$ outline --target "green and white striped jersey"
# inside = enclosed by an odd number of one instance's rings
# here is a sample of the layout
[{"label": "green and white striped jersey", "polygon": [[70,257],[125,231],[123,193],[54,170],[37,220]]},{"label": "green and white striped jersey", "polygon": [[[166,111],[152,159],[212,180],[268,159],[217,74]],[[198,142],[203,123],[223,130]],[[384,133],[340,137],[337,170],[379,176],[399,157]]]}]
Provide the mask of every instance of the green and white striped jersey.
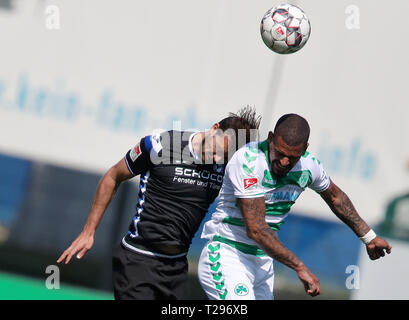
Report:
[{"label": "green and white striped jersey", "polygon": [[307,151],[286,176],[281,178],[275,178],[271,172],[271,165],[268,154],[268,140],[261,142],[251,142],[238,150],[227,164],[223,183],[220,193],[216,211],[212,214],[212,219],[205,224],[202,235],[203,238],[212,239],[214,235],[247,244],[256,245],[254,241],[247,237],[242,213],[237,204],[237,198],[251,198],[264,197],[266,206],[266,221],[272,229],[279,230],[291,207],[303,191],[308,187],[317,192],[324,192],[329,186],[330,180],[320,162]]}]

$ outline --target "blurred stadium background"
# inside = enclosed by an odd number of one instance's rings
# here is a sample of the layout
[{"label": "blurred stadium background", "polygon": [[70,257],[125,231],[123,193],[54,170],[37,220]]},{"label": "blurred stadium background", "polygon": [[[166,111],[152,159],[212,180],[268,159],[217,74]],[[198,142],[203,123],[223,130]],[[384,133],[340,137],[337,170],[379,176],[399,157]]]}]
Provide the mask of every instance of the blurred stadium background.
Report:
[{"label": "blurred stadium background", "polygon": [[[207,1],[59,0],[0,0],[0,37],[1,41],[0,82],[0,299],[112,299],[111,278],[111,253],[126,231],[134,210],[138,178],[123,184],[105,215],[97,232],[93,249],[82,259],[60,267],[60,290],[48,290],[45,285],[47,265],[56,265],[56,260],[80,232],[87,217],[98,181],[107,169],[119,160],[143,136],[158,128],[207,129],[218,120],[248,104],[255,106],[263,116],[261,137],[265,138],[268,131],[282,114],[290,112],[301,113],[311,124],[310,151],[319,158],[335,182],[350,196],[362,217],[393,245],[393,254],[377,262],[370,261],[357,237],[331,213],[319,196],[308,190],[303,194],[279,234],[282,241],[302,259],[321,281],[323,299],[408,299],[406,271],[409,267],[409,174],[406,165],[409,158],[408,100],[409,74],[407,17],[409,2],[405,0],[377,1],[364,0],[344,1],[291,1],[302,7],[311,20],[312,32],[310,40],[300,52],[289,56],[276,55],[264,46],[259,33],[259,24],[265,11],[280,2],[261,0],[255,2],[240,0]],[[293,271],[276,262],[276,299],[309,299]],[[192,300],[205,298],[197,280],[196,265],[203,242],[198,231],[189,254],[190,266],[189,296]],[[359,266],[359,289],[347,289],[347,266]]]}]

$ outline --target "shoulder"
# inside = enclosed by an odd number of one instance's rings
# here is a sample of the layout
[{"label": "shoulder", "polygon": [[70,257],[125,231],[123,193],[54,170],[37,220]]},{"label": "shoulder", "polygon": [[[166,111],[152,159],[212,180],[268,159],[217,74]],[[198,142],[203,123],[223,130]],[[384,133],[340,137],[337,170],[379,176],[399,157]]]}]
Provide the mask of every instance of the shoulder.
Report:
[{"label": "shoulder", "polygon": [[267,153],[268,155],[268,142],[266,141],[261,142],[257,141],[253,141],[243,146],[239,149],[237,150],[232,158],[233,159],[234,158],[238,160],[243,160],[248,161],[249,159],[254,160],[259,158],[264,159],[266,155]]},{"label": "shoulder", "polygon": [[154,151],[153,152],[157,154],[163,149],[164,145],[164,143],[167,139],[163,138],[167,136],[168,136],[169,131],[154,131],[149,135],[145,136],[144,141],[144,142],[146,149],[150,152]]},{"label": "shoulder", "polygon": [[198,132],[187,131],[169,130],[167,131],[157,132],[154,134],[152,134],[152,139],[155,140],[156,144],[164,149],[178,149],[183,148],[188,145],[192,136]]},{"label": "shoulder", "polygon": [[255,141],[257,142],[251,142],[245,145],[238,150],[236,152],[227,164],[226,169],[226,173],[233,172],[240,172],[244,175],[249,176],[256,176],[260,170],[264,173],[264,169],[268,166],[266,159],[266,155],[264,151],[260,146],[261,142]]},{"label": "shoulder", "polygon": [[321,162],[313,155],[307,151],[306,151],[304,155],[300,157],[299,164],[302,168],[303,169],[311,169],[313,170],[321,166]]},{"label": "shoulder", "polygon": [[140,142],[135,149],[139,148],[139,145],[142,152],[142,153],[146,153],[150,158],[151,160],[161,155],[163,148],[163,141],[162,137],[163,131],[155,131],[150,134],[142,138]]},{"label": "shoulder", "polygon": [[313,155],[307,152],[300,158],[299,164],[300,162],[300,168],[303,172],[308,171],[310,175],[311,180],[309,186],[312,189],[318,192],[322,192],[328,188],[330,184],[330,179],[328,175],[324,169],[321,162]]}]

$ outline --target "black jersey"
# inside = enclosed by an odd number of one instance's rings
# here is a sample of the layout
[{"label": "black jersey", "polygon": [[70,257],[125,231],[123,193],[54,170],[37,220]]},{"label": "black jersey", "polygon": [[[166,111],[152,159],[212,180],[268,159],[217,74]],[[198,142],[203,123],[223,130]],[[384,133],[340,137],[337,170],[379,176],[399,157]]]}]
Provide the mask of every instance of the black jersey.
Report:
[{"label": "black jersey", "polygon": [[210,205],[218,195],[222,184],[225,166],[217,164],[203,164],[199,158],[195,155],[191,143],[194,133],[183,131],[167,131],[160,134],[146,136],[132,149],[128,151],[125,158],[128,168],[132,174],[136,175],[140,174],[140,182],[136,213],[122,242],[128,249],[139,251],[143,249],[150,251],[158,252],[157,248],[166,245],[182,247],[182,252],[186,253],[190,246],[192,239],[197,231]]}]

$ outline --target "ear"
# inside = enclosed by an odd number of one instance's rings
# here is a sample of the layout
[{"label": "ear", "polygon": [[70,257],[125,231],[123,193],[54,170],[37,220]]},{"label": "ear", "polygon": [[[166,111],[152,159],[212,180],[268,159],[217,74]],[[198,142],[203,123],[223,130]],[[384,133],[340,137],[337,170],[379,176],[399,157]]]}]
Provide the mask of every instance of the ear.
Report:
[{"label": "ear", "polygon": [[305,151],[308,149],[309,145],[308,141],[306,144]]},{"label": "ear", "polygon": [[211,128],[210,130],[209,130],[211,134],[213,134],[220,128],[220,124],[219,123],[215,123]]}]

